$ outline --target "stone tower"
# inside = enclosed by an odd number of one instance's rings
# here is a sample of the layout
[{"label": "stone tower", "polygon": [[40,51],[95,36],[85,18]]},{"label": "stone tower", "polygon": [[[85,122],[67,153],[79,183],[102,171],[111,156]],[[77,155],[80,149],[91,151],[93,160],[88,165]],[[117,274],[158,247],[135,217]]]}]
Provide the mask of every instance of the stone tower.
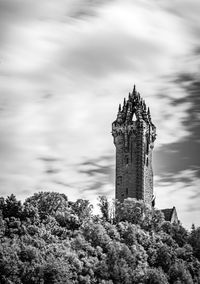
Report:
[{"label": "stone tower", "polygon": [[153,199],[153,181],[152,158],[152,153],[156,136],[156,128],[152,122],[149,107],[147,110],[145,101],[141,98],[134,85],[133,93],[129,93],[128,100],[124,99],[123,107],[120,103],[116,121],[112,122],[112,134],[114,138],[114,143],[116,147],[116,198],[121,202],[128,197],[137,199],[138,200],[143,200],[146,204],[152,205]]}]

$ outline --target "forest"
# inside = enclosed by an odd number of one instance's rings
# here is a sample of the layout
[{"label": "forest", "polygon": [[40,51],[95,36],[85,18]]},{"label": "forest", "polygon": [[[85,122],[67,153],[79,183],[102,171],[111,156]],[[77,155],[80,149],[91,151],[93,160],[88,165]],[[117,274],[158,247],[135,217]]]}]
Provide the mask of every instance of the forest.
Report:
[{"label": "forest", "polygon": [[188,232],[181,224],[172,224],[166,221],[161,211],[146,206],[143,202],[127,199],[122,203],[115,201],[109,202],[105,196],[98,197],[98,204],[101,213],[94,215],[93,207],[88,200],[79,199],[75,202],[69,201],[66,195],[54,192],[39,192],[28,198],[22,203],[12,194],[6,198],[0,197],[0,284],[44,284],[63,283],[87,284],[91,283],[112,284],[141,284],[145,283],[154,284],[165,284],[170,283],[181,284],[200,283],[200,228],[193,225]]}]

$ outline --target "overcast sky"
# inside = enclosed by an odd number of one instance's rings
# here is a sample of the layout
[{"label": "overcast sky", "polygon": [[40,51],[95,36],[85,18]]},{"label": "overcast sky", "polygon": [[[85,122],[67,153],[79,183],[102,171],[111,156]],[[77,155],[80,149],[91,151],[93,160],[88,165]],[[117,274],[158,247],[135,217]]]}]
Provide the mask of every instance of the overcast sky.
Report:
[{"label": "overcast sky", "polygon": [[156,208],[163,208],[176,206],[179,218],[185,227],[190,228],[192,223],[200,226],[200,182],[199,145],[200,141],[199,128],[200,114],[199,110],[200,70],[200,2],[196,0],[176,0],[172,1],[152,0],[107,0],[43,0],[39,1],[27,0],[0,0],[0,151],[1,155],[0,178],[1,195],[6,196],[12,193],[22,200],[38,191],[45,190],[52,190],[65,193],[72,200],[83,198],[89,199],[93,202],[100,195],[114,196],[114,184],[115,150],[111,133],[111,123],[116,117],[118,105],[132,88],[134,83],[151,110],[152,119],[157,128],[158,137],[155,143],[154,158],[154,189],[156,193]]}]

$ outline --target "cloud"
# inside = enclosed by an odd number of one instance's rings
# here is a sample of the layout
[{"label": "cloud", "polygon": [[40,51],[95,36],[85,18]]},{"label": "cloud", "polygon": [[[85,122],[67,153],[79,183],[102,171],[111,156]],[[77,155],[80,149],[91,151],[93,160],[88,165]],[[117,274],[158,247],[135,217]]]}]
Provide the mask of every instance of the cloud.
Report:
[{"label": "cloud", "polygon": [[86,190],[96,190],[100,192],[102,187],[105,185],[111,185],[111,189],[113,187],[114,177],[114,161],[112,156],[102,156],[97,159],[91,160],[87,160],[79,165],[78,166],[78,172],[87,176],[91,179],[92,183],[90,185]]},{"label": "cloud", "polygon": [[159,5],[165,9],[166,9],[171,13],[175,14],[182,18],[186,23],[186,29],[190,32],[194,33],[195,37],[196,35],[196,31],[199,31],[199,27],[200,21],[199,16],[200,4],[198,0],[194,0],[190,1],[185,0],[181,1],[175,0],[174,2],[173,0],[173,5],[169,5],[169,2],[159,1]]},{"label": "cloud", "polygon": [[[190,102],[189,117],[185,122],[185,124],[190,131],[192,131],[192,135],[195,140],[199,139],[200,137],[200,132],[199,126],[200,118],[199,114],[200,102],[199,94],[200,94],[199,88],[200,90],[200,82],[199,78],[198,73],[183,73],[178,76],[175,82],[179,85],[189,94],[187,98],[177,99],[175,102],[176,105],[179,105],[189,101]],[[196,66],[200,66],[200,62],[196,62]]]},{"label": "cloud", "polygon": [[196,175],[199,171],[199,169],[187,169],[174,174],[168,174],[160,176],[155,176],[156,200],[156,204],[158,204],[159,208],[164,208],[176,206],[178,212],[178,216],[180,220],[183,224],[185,226],[189,229],[192,223],[199,224],[199,208],[200,196],[199,191],[200,177]]},{"label": "cloud", "polygon": [[[161,169],[170,172],[170,167],[181,172],[185,167],[197,164],[196,152],[198,137],[197,101],[199,84],[198,77],[198,19],[198,5],[192,0],[189,9],[186,1],[174,1],[170,6],[162,1],[104,1],[74,0],[50,1],[46,0],[38,2],[13,0],[15,1],[0,1],[1,44],[0,63],[1,88],[0,97],[0,127],[1,131],[0,144],[2,163],[0,178],[4,195],[14,192],[22,198],[37,190],[58,190],[67,194],[72,199],[84,196],[93,200],[99,193],[110,195],[114,187],[113,172],[114,147],[111,134],[111,122],[116,118],[117,106],[129,92],[135,82],[151,110],[153,122],[157,125],[158,137],[155,144],[155,148],[160,157],[156,166],[157,175],[161,175]],[[187,144],[191,136],[195,138],[191,145]]]},{"label": "cloud", "polygon": [[178,172],[184,170],[188,168],[192,168],[199,167],[200,163],[199,158],[197,154],[199,150],[199,142],[192,139],[188,139],[188,140],[177,142],[179,143],[174,143],[170,145],[165,145],[158,149],[155,147],[153,159],[154,168],[156,174],[160,175],[163,173],[170,173],[170,174]]},{"label": "cloud", "polygon": [[55,157],[40,157],[39,160],[41,160],[47,163],[51,163],[55,162],[60,161],[60,159]]}]

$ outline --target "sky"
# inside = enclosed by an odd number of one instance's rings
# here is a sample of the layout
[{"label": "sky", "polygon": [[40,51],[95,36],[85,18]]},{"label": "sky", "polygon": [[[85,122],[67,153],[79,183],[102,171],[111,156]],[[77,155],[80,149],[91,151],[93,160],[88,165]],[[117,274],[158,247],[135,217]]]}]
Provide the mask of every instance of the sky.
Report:
[{"label": "sky", "polygon": [[65,193],[71,201],[80,198],[88,199],[94,204],[100,194],[110,198],[114,197],[115,153],[111,131],[111,124],[116,118],[118,106],[132,89],[134,84],[150,108],[153,123],[157,126],[157,137],[153,154],[154,186],[157,208],[169,208],[176,206],[179,218],[184,226],[190,228],[193,223],[200,227],[200,168],[199,155],[200,133],[199,125],[200,115],[199,109],[200,105],[199,93],[200,87],[200,2],[196,0],[176,0],[172,1],[152,0],[111,0],[105,1],[101,0],[0,0],[0,170],[0,194],[5,197],[13,193],[22,200],[39,191],[55,191]]}]

